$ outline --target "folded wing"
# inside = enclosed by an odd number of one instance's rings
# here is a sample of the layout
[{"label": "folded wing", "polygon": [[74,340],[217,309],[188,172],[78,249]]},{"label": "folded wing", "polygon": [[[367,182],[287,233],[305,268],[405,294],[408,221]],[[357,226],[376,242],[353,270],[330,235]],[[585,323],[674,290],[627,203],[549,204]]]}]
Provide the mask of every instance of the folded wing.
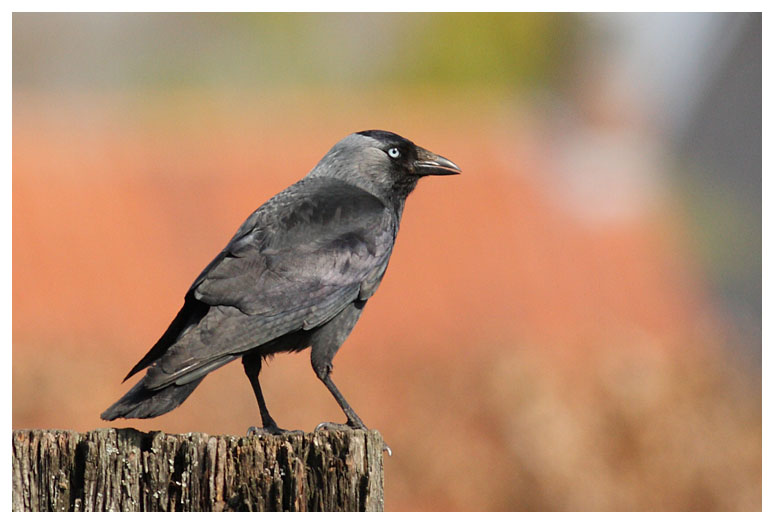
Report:
[{"label": "folded wing", "polygon": [[[373,195],[356,187],[334,179],[317,178],[303,180],[274,197],[250,216],[222,252],[208,265],[189,290],[184,308],[159,342],[134,369],[133,373],[152,363],[144,380],[146,388],[159,389],[174,384],[183,385],[196,380],[253,348],[298,330],[310,330],[327,322],[353,301],[367,299],[376,289],[386,269],[397,230],[397,220],[392,211]],[[177,321],[187,309],[192,313]]]}]

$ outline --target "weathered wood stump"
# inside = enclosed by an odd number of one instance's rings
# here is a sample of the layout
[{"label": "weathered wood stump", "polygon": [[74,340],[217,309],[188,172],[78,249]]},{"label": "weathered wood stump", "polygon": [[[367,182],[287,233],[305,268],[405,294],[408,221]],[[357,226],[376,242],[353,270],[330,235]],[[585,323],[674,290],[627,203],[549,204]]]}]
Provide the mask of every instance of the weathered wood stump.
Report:
[{"label": "weathered wood stump", "polygon": [[134,429],[100,429],[83,433],[59,430],[18,430],[13,432],[12,511],[383,511],[383,441],[378,431],[326,431],[297,435],[244,437],[215,436],[199,433],[175,435],[158,432],[144,433]]}]

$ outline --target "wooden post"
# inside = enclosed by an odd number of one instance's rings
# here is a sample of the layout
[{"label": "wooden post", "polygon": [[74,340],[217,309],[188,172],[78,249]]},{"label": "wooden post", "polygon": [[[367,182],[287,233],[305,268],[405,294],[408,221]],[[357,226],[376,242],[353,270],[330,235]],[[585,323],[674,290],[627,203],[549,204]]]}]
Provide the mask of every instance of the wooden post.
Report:
[{"label": "wooden post", "polygon": [[378,431],[323,431],[309,434],[253,437],[213,436],[200,433],[175,435],[158,432],[144,433],[134,429],[100,429],[84,433],[58,430],[17,430],[13,432],[12,511],[379,511],[383,510],[383,441]]}]

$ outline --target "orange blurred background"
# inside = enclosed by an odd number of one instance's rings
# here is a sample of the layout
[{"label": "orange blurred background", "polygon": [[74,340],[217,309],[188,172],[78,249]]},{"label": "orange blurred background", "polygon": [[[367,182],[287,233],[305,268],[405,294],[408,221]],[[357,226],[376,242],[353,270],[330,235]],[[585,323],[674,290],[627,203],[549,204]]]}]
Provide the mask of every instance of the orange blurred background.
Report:
[{"label": "orange blurred background", "polygon": [[[747,173],[714,159],[714,118],[733,128],[737,123],[714,113],[713,93],[736,88],[742,101],[757,97],[749,72],[707,63],[706,88],[682,121],[672,109],[681,101],[664,80],[660,97],[641,97],[643,73],[632,64],[658,62],[659,47],[621,39],[657,25],[695,36],[696,53],[683,58],[699,70],[708,47],[725,34],[734,64],[758,50],[758,108],[761,104],[761,16],[752,15],[686,15],[666,21],[637,15],[185,15],[14,14],[13,21],[13,427],[88,430],[108,425],[98,415],[129,388],[119,381],[166,329],[191,282],[256,207],[305,174],[334,143],[351,131],[389,129],[457,162],[463,175],[423,180],[409,200],[386,279],[334,361],[336,383],[368,426],[379,429],[395,454],[385,460],[385,510],[761,510],[761,150],[752,151],[728,153],[749,160]],[[260,416],[240,365],[230,365],[210,375],[181,407],[156,419],[118,422],[142,430],[242,435]],[[319,421],[343,421],[340,409],[311,370],[308,352],[275,357],[261,374],[269,408],[280,426],[311,431]],[[741,122],[755,136],[755,119]]]}]

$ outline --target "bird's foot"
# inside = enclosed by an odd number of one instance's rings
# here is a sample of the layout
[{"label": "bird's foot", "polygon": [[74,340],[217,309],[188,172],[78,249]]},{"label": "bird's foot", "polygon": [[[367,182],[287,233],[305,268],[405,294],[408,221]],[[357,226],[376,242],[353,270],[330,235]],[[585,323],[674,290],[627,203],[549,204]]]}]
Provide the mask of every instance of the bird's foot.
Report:
[{"label": "bird's foot", "polygon": [[247,432],[247,437],[266,435],[292,435],[303,434],[304,432],[300,430],[291,430],[283,429],[275,425],[274,426],[260,427],[250,426]]},{"label": "bird's foot", "polygon": [[336,431],[349,430],[358,429],[367,430],[365,426],[358,426],[354,424],[346,423],[345,424],[332,422],[322,422],[315,427],[314,431],[317,432],[321,430]]},{"label": "bird's foot", "polygon": [[[349,422],[345,424],[340,423],[328,422],[322,422],[316,426],[314,431],[317,432],[323,430],[331,431],[359,429],[364,430],[369,430],[363,425],[358,425],[354,423]],[[390,447],[383,440],[383,452],[387,452],[388,456],[392,456],[392,451]]]}]

